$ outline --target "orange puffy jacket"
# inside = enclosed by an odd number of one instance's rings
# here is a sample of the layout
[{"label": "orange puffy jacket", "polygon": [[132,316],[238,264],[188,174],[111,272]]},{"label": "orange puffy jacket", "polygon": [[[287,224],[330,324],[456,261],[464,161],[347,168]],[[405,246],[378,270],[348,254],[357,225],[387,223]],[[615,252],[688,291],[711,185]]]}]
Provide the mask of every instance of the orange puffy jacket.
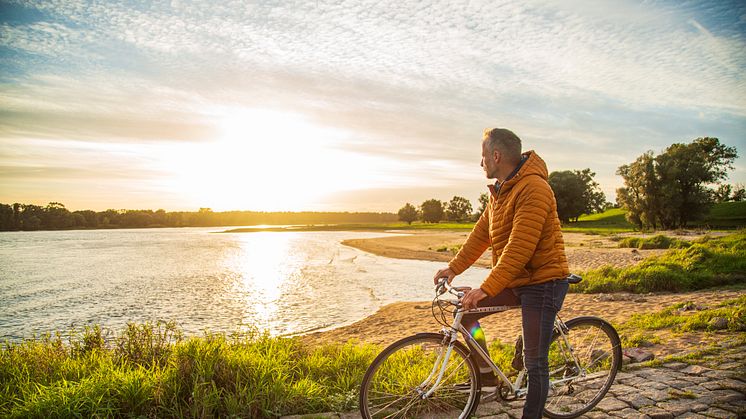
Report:
[{"label": "orange puffy jacket", "polygon": [[548,182],[548,171],[545,163],[533,150],[523,153],[527,158],[516,174],[501,185],[497,191],[492,187],[488,206],[481,216],[460,251],[449,263],[449,267],[458,275],[469,267],[491,246],[492,250],[492,270],[480,288],[492,297],[505,289],[540,283],[569,276],[569,271],[554,194]]}]

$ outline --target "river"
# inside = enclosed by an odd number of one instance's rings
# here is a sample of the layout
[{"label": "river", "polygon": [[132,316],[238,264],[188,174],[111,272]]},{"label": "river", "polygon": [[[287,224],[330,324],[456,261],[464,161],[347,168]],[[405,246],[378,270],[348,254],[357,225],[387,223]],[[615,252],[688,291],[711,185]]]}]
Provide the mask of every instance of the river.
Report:
[{"label": "river", "polygon": [[[428,300],[432,298],[431,276],[443,263],[393,259],[376,256],[341,244],[342,239],[380,237],[388,233],[364,232],[286,232],[218,233],[222,228],[154,229],[6,232],[0,233],[0,340],[14,341],[53,331],[66,331],[96,324],[117,332],[129,322],[173,320],[188,334],[195,335],[204,331],[229,332],[251,328],[267,330],[274,335],[294,334],[349,324],[375,312],[380,307],[391,302]],[[484,269],[473,268],[466,272],[459,284],[477,286],[487,273]]]}]

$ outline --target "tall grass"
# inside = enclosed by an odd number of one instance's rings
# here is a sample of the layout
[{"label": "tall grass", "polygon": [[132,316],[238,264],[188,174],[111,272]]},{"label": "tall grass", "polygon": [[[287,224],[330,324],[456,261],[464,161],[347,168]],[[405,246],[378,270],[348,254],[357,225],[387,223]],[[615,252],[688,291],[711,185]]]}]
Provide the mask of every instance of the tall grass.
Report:
[{"label": "tall grass", "polygon": [[742,230],[737,233],[722,238],[702,240],[682,249],[673,249],[660,256],[648,258],[637,265],[623,268],[605,267],[582,273],[584,281],[572,287],[572,291],[590,293],[626,291],[636,293],[657,292],[664,291],[675,292],[692,291],[716,286],[736,284],[746,284],[746,230]]},{"label": "tall grass", "polygon": [[691,242],[663,235],[657,235],[649,238],[641,237],[627,237],[620,240],[618,244],[619,248],[657,249],[686,248],[692,246]]},{"label": "tall grass", "polygon": [[372,345],[332,345],[308,348],[298,338],[279,338],[257,333],[227,335],[214,334],[184,339],[172,324],[131,325],[110,342],[104,340],[100,328],[90,328],[64,341],[59,335],[49,335],[17,343],[6,343],[0,352],[0,416],[24,418],[115,416],[147,416],[151,417],[208,416],[275,417],[279,415],[351,409],[355,407],[357,390],[365,370],[379,350]]}]

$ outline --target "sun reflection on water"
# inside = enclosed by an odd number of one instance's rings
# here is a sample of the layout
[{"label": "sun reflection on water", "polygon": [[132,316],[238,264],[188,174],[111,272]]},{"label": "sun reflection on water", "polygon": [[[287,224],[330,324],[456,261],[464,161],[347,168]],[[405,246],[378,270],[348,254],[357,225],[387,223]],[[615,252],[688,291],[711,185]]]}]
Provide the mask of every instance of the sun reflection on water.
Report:
[{"label": "sun reflection on water", "polygon": [[301,267],[300,260],[291,253],[292,242],[295,238],[295,234],[252,233],[242,234],[237,237],[238,250],[226,262],[229,268],[235,272],[237,280],[235,286],[237,294],[243,295],[246,305],[243,322],[246,326],[255,326],[261,330],[265,329],[274,332],[273,321],[277,317],[284,288],[291,286],[288,281]]}]

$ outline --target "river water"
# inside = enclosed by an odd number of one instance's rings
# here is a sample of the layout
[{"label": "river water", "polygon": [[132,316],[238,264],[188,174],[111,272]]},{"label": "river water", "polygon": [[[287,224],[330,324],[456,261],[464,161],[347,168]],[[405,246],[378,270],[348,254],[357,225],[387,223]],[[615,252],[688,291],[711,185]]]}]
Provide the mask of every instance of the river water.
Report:
[{"label": "river water", "polygon": [[[222,228],[162,229],[19,232],[0,232],[0,340],[14,341],[44,333],[97,324],[114,331],[120,330],[129,322],[175,320],[187,334],[198,334],[205,330],[229,332],[250,328],[267,330],[274,335],[292,334],[349,324],[375,312],[378,308],[391,302],[428,300],[433,297],[431,276],[443,263],[384,258],[342,245],[342,239],[380,237],[389,233],[353,232],[294,232],[218,233]],[[486,276],[486,269],[471,268],[458,283],[475,286]]]}]

